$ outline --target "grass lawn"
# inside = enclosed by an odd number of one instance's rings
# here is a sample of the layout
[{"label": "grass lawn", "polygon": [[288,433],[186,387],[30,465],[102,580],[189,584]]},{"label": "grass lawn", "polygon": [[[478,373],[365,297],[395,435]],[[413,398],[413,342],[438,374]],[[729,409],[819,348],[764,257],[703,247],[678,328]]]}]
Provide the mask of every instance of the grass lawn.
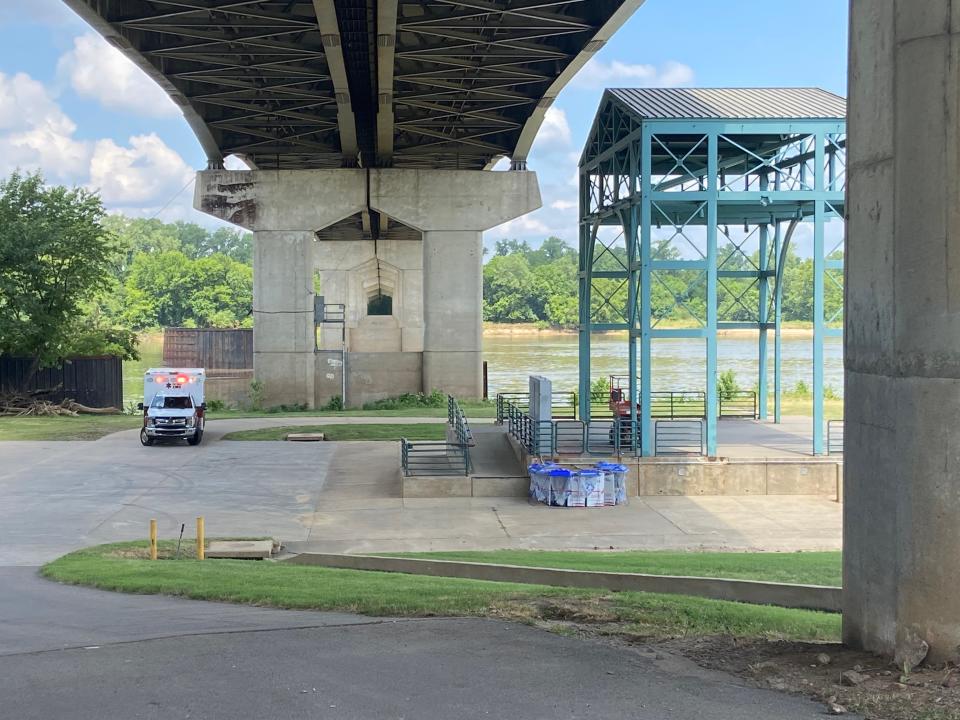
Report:
[{"label": "grass lawn", "polygon": [[[146,561],[146,542],[104,545],[73,552],[43,567],[42,574],[58,581],[132,593],[159,594],[287,608],[353,612],[376,616],[486,616],[528,621],[570,621],[597,626],[604,633],[657,638],[720,634],[741,637],[836,641],[840,632],[840,615],[692,598],[641,593],[575,589],[288,565],[276,562],[173,559]],[[160,557],[170,558],[176,543],[160,542]]]},{"label": "grass lawn", "polygon": [[[136,428],[141,425],[141,415],[84,415],[77,417],[16,417],[0,416],[0,441],[27,440],[95,440],[114,432]],[[392,410],[354,410],[331,412],[316,410],[292,411],[261,411],[227,410],[208,413],[208,420],[273,417],[377,417],[392,418],[401,417],[436,418],[446,420],[448,409],[424,407]],[[495,417],[496,409],[493,403],[476,402],[460,404],[470,418],[486,418]],[[435,439],[434,435],[427,437],[408,437],[412,439]],[[381,439],[377,438],[336,438],[341,439]],[[242,438],[247,439],[283,439],[279,438]]]},{"label": "grass lawn", "polygon": [[756,553],[718,553],[645,551],[599,552],[516,550],[466,551],[398,554],[405,557],[610,572],[623,572],[659,575],[677,575],[757,580],[776,582],[836,586],[842,585],[841,552]]},{"label": "grass lawn", "polygon": [[[812,396],[794,395],[784,394],[781,403],[781,411],[784,416],[790,415],[812,417]],[[843,420],[844,399],[824,399],[824,419],[829,420]],[[772,398],[768,406],[769,417],[772,418],[774,405]]]},{"label": "grass lawn", "polygon": [[0,417],[0,441],[21,440],[95,440],[110,433],[139,427],[143,423],[140,415],[85,415],[77,417]]},{"label": "grass lawn", "polygon": [[273,427],[232,432],[224,436],[224,440],[240,440],[244,441],[259,440],[283,440],[288,433],[303,432],[324,433],[326,439],[333,441],[367,440],[382,441],[396,441],[403,437],[412,440],[444,440],[446,424],[359,424],[353,425],[341,424]]}]

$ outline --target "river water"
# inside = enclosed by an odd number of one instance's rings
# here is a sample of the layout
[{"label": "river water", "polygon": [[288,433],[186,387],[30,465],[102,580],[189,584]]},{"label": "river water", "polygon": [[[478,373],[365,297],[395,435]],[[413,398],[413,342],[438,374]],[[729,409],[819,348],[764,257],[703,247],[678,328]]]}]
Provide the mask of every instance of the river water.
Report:
[{"label": "river water", "polygon": [[[484,358],[488,364],[489,393],[492,398],[497,392],[527,390],[529,374],[541,374],[551,379],[556,391],[575,391],[578,381],[578,340],[575,334],[489,335],[484,337]],[[705,341],[698,339],[655,339],[653,345],[653,387],[655,391],[678,390],[703,390],[705,385]],[[718,340],[718,371],[733,370],[742,389],[753,389],[758,381],[758,347],[756,337],[731,337]],[[812,381],[812,340],[808,337],[783,337],[782,345],[783,390],[789,390],[802,381],[810,388]],[[597,335],[592,339],[592,378],[627,374],[628,348],[625,336]],[[841,396],[843,384],[842,338],[826,338],[824,353],[824,384]],[[768,366],[770,389],[773,384],[773,340],[771,335],[768,342],[769,356]]]},{"label": "river water", "polygon": [[[529,374],[539,374],[549,376],[556,391],[572,391],[578,387],[578,342],[576,334],[542,334],[488,335],[484,337],[484,358],[488,364],[489,393],[492,398],[497,392],[527,390]],[[686,339],[657,339],[653,346],[653,390],[703,390],[705,370],[705,341]],[[721,338],[718,344],[718,370],[733,369],[741,389],[753,389],[757,382],[758,356],[756,337]],[[782,354],[783,388],[788,391],[801,381],[810,386],[812,378],[812,341],[804,337],[784,337]],[[162,365],[162,336],[145,337],[140,347],[141,361],[124,362],[124,403],[139,402],[142,398],[142,375],[147,368]],[[594,378],[610,375],[626,375],[627,345],[625,337],[610,335],[595,335],[592,345],[592,374]],[[842,343],[841,338],[827,338],[825,342],[825,384],[841,395],[843,386]],[[773,377],[772,335],[770,339],[769,381],[772,390]]]}]

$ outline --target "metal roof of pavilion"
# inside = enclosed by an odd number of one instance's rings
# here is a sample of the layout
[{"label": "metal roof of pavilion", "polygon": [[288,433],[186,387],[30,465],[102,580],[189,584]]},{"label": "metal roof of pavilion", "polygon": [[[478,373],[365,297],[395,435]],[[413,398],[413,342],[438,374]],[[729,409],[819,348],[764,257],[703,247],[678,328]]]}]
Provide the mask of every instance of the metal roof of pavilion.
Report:
[{"label": "metal roof of pavilion", "polygon": [[846,115],[846,99],[818,88],[613,88],[606,91],[641,117],[647,119],[707,119],[711,120],[786,119],[843,119]]}]

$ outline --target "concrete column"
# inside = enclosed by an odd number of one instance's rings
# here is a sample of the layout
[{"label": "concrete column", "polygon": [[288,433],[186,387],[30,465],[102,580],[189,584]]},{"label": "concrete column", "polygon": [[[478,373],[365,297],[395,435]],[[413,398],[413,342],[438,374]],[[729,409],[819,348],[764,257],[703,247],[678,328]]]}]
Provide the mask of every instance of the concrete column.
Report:
[{"label": "concrete column", "polygon": [[[505,172],[385,169],[370,170],[344,169],[305,171],[206,171],[199,173],[194,202],[196,209],[255,231],[255,323],[254,332],[255,376],[265,383],[265,404],[314,403],[315,378],[312,279],[315,257],[314,232],[369,208],[422,232],[423,242],[423,390],[437,389],[463,397],[480,397],[482,390],[482,232],[540,207],[540,198],[536,175],[531,172]],[[416,347],[418,338],[412,333],[401,344]],[[420,315],[414,307],[404,312],[415,319]],[[409,291],[415,291],[417,277],[412,273]],[[389,382],[390,365],[381,368]],[[413,298],[405,293],[404,302],[410,304]]]},{"label": "concrete column", "polygon": [[849,644],[889,655],[926,641],[932,662],[958,658],[960,651],[960,200],[960,4],[944,0],[867,0],[851,3],[848,219],[845,346],[844,639]]},{"label": "concrete column", "polygon": [[464,398],[476,398],[482,396],[482,233],[474,231],[428,231],[423,234],[423,302],[424,324],[423,349],[423,379],[424,393],[437,389]]},{"label": "concrete column", "polygon": [[482,232],[540,207],[540,195],[535,172],[426,171],[398,170],[378,171],[371,181],[371,205],[392,217],[423,232],[423,308],[424,316],[423,371],[424,391],[440,390],[462,398],[482,397]]},{"label": "concrete column", "polygon": [[254,291],[253,295],[254,335],[254,377],[264,384],[264,396],[269,405],[311,403],[314,396],[315,364],[313,355],[315,348],[313,294],[312,290],[314,233],[299,231],[273,231],[257,230],[254,235]]},{"label": "concrete column", "polygon": [[251,230],[254,234],[254,377],[263,384],[264,405],[297,404],[314,405],[316,378],[313,290],[315,232],[365,208],[365,175],[360,170],[321,170],[308,172],[286,171],[205,171],[198,173],[194,206],[201,211]]}]

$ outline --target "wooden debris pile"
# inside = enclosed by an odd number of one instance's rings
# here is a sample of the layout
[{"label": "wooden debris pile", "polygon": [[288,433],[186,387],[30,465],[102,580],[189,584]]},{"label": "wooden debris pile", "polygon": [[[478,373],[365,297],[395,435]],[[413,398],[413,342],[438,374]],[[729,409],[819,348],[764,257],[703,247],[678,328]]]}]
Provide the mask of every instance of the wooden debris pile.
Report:
[{"label": "wooden debris pile", "polygon": [[75,416],[83,414],[107,415],[122,414],[118,408],[95,408],[86,406],[69,399],[57,402],[21,395],[0,395],[0,416],[33,417]]}]

